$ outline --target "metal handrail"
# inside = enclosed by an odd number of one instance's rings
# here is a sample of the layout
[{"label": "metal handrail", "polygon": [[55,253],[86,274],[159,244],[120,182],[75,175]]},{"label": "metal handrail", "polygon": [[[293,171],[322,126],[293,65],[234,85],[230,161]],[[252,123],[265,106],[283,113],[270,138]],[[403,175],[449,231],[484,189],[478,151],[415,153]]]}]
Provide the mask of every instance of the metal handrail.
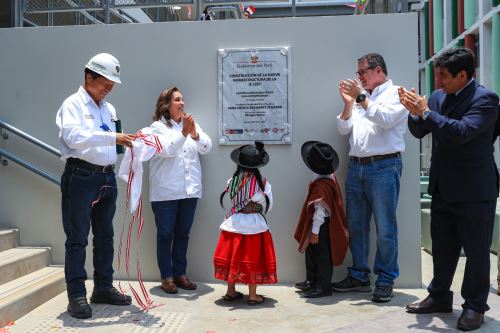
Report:
[{"label": "metal handrail", "polygon": [[41,176],[59,186],[60,184],[60,180],[44,171],[36,167],[21,159],[16,156],[9,153],[2,149],[0,149],[0,157],[5,157],[10,160],[16,163],[37,174]]},{"label": "metal handrail", "polygon": [[60,151],[53,147],[47,144],[16,128],[0,120],[0,128],[4,128],[9,131],[32,143],[45,150],[59,157],[61,157],[61,155]]},{"label": "metal handrail", "polygon": [[[57,156],[61,157],[60,151],[55,148],[28,134],[5,122],[0,120],[0,130],[5,129],[14,134]],[[0,157],[4,157],[22,166],[40,176],[48,180],[57,185],[60,185],[60,180],[52,175],[14,155],[0,148]]]}]

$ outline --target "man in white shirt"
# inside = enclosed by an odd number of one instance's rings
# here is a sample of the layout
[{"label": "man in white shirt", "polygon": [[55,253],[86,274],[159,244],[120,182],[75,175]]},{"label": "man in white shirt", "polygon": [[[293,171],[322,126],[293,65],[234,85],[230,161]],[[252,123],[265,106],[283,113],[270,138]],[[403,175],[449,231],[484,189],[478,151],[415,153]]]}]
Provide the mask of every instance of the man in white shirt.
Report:
[{"label": "man in white shirt", "polygon": [[392,297],[393,284],[399,273],[397,260],[398,248],[396,212],[402,168],[401,152],[406,148],[403,137],[406,130],[406,119],[409,112],[399,103],[398,88],[387,77],[387,68],[383,57],[376,53],[370,53],[358,59],[357,80],[348,79],[340,82],[339,91],[344,103],[343,111],[337,118],[337,126],[341,135],[350,134],[349,140],[350,148],[349,154],[350,158],[345,190],[346,194],[346,209],[350,240],[350,248],[354,264],[348,268],[348,275],[344,280],[332,284],[333,290],[340,292],[355,291],[370,292],[370,269],[368,262],[370,240],[369,233],[371,216],[375,220],[377,235],[377,251],[374,264],[374,273],[378,275],[372,297],[373,302],[388,302]]},{"label": "man in white shirt", "polygon": [[115,83],[120,83],[120,66],[118,60],[109,54],[101,53],[90,59],[84,71],[85,79],[84,85],[74,94],[68,97],[61,106],[56,117],[56,123],[60,130],[59,137],[62,159],[67,162],[61,181],[63,226],[66,235],[65,250],[65,276],[69,301],[68,312],[75,318],[88,318],[92,316],[92,311],[87,301],[85,283],[87,276],[85,269],[86,246],[90,227],[92,226],[93,239],[94,290],[90,302],[120,305],[131,305],[131,297],[123,294],[113,287],[113,226],[112,222],[116,207],[117,190],[114,169],[114,164],[117,158],[116,144],[130,147],[135,135],[116,133],[116,112],[113,106],[104,99],[111,91]]}]

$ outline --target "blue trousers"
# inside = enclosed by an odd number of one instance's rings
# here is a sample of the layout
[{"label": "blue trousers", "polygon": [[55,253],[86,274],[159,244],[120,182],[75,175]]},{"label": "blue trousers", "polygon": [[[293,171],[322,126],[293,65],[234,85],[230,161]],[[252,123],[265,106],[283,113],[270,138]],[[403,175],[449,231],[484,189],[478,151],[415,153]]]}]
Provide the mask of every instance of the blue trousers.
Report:
[{"label": "blue trousers", "polygon": [[157,228],[157,261],[162,279],[181,276],[186,274],[187,260],[187,252],[190,230],[193,223],[197,202],[197,198],[184,199],[152,202],[152,208],[155,216],[155,220]]},{"label": "blue trousers", "polygon": [[92,226],[93,241],[94,290],[111,289],[113,280],[113,269],[112,265],[114,256],[113,239],[114,235],[112,222],[116,208],[117,189],[115,176],[113,172],[109,173],[98,173],[75,166],[66,166],[61,179],[62,205],[62,217],[64,231],[66,235],[65,250],[65,276],[67,287],[67,291],[69,299],[86,295],[85,282],[87,275],[85,268],[86,252],[90,227]]},{"label": "blue trousers", "polygon": [[399,275],[398,260],[398,245],[396,211],[400,187],[400,179],[402,172],[402,158],[394,157],[367,164],[363,164],[350,159],[346,184],[346,212],[350,237],[350,248],[353,264],[348,270],[350,276],[363,282],[369,281],[371,272],[368,262],[370,243],[370,222],[373,214],[377,235],[377,250],[374,265],[374,273],[378,275],[376,282],[376,286],[392,286]]}]

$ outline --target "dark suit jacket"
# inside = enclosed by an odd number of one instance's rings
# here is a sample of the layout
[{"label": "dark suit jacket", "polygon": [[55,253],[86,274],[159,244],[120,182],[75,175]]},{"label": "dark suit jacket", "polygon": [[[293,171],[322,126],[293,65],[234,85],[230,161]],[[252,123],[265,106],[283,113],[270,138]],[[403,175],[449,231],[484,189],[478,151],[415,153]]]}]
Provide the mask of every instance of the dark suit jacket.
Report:
[{"label": "dark suit jacket", "polygon": [[420,118],[416,120],[409,116],[408,121],[409,130],[415,137],[419,139],[432,132],[432,153],[428,192],[432,196],[438,188],[441,195],[449,202],[468,202],[494,200],[499,194],[498,173],[493,154],[494,149],[493,138],[498,111],[499,99],[496,94],[473,81],[460,92],[451,102],[445,101],[446,94],[440,89],[433,92],[429,100],[429,107],[431,111],[426,120]]}]

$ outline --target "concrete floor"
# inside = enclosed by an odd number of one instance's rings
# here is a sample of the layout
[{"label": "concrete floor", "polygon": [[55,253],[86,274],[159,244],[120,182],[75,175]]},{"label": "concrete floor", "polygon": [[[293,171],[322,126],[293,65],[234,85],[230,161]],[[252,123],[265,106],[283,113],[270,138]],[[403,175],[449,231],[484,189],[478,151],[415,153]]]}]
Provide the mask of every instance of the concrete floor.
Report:
[{"label": "concrete floor", "polygon": [[[94,313],[92,319],[78,320],[70,317],[66,310],[67,303],[66,294],[63,293],[16,321],[14,325],[4,328],[4,332],[115,332],[119,333],[138,332],[199,333],[246,332],[345,332],[352,333],[359,332],[382,333],[403,332],[455,332],[457,320],[461,312],[460,287],[465,259],[461,258],[452,288],[455,292],[454,309],[453,313],[438,315],[417,315],[407,314],[404,310],[405,305],[423,298],[427,295],[426,289],[396,289],[392,302],[381,304],[371,303],[371,293],[335,293],[329,297],[314,299],[301,298],[292,286],[286,285],[259,287],[257,292],[266,296],[266,303],[255,307],[248,306],[245,299],[232,302],[225,302],[220,298],[225,292],[225,284],[198,283],[198,290],[190,292],[182,292],[174,296],[163,293],[156,282],[146,282],[146,287],[155,303],[162,305],[143,313],[136,305],[122,307],[103,305],[92,305]],[[492,255],[491,292],[489,299],[491,310],[486,313],[485,323],[481,329],[475,332],[500,332],[500,296],[495,295],[497,269],[496,256]],[[432,257],[422,251],[423,283],[428,284],[432,277]],[[238,286],[238,290],[247,293],[245,286]],[[89,280],[88,289],[92,290],[92,282]]]}]

